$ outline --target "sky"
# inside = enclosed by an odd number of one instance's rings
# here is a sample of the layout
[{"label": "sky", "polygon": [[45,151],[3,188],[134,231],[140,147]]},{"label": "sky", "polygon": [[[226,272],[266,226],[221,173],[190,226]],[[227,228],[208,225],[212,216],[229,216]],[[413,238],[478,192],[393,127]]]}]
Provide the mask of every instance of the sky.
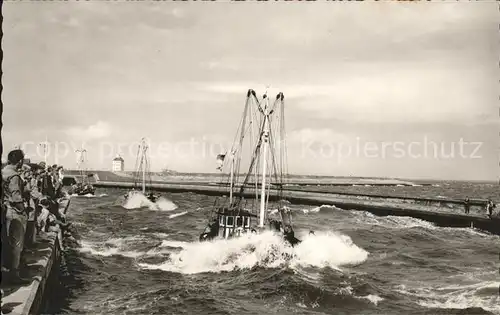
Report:
[{"label": "sky", "polygon": [[3,11],[3,130],[4,159],[8,150],[20,145],[32,160],[44,159],[40,144],[47,138],[49,145],[48,161],[74,168],[78,157],[75,151],[83,146],[86,150],[87,168],[110,169],[112,159],[119,153],[125,160],[125,169],[134,169],[138,142],[143,137],[150,139],[152,170],[170,169],[186,172],[216,172],[215,156],[232,143],[243,109],[247,90],[251,88],[260,96],[268,89],[271,96],[283,91],[285,98],[289,173],[300,174],[466,180],[495,180],[499,178],[498,39],[497,3],[493,2],[357,3],[327,2],[308,3],[148,2],[4,2]]}]

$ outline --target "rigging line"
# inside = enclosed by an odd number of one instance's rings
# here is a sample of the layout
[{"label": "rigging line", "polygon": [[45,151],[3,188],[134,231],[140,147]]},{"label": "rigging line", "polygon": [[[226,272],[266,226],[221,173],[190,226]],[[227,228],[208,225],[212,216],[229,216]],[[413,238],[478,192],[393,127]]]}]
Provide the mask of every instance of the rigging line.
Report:
[{"label": "rigging line", "polygon": [[[279,105],[279,110],[278,114],[279,118],[278,123],[278,129],[280,141],[279,142],[279,149],[280,155],[279,153],[280,175],[279,173],[281,184],[284,185],[284,179],[283,175],[284,169],[286,165],[284,163],[284,142],[283,133],[284,127],[283,125],[284,121],[283,102],[281,101]],[[280,198],[284,199],[283,198],[283,192],[281,189],[280,194]]]},{"label": "rigging line", "polygon": [[139,144],[137,153],[136,158],[136,160],[133,174],[134,182],[134,188],[137,188],[138,174],[139,160],[139,156],[141,148],[141,144]]},{"label": "rigging line", "polygon": [[[251,173],[255,164],[255,160],[258,152],[259,152],[263,139],[263,137],[261,136],[257,145],[255,148],[250,165],[249,169],[246,176],[242,186],[241,186],[239,194],[241,200],[242,194],[243,196],[244,187],[247,183],[249,178],[249,176]],[[259,135],[260,134],[262,134],[263,130],[265,126],[264,127],[265,120],[260,129]]]},{"label": "rigging line", "polygon": [[[243,130],[241,140],[238,147],[239,151],[238,159],[237,160],[236,167],[238,174],[237,179],[239,183],[240,179],[240,175],[242,175],[241,169],[242,153],[246,146],[245,142],[242,142],[247,134],[255,128],[253,126],[254,122],[252,118],[254,114],[255,110],[254,111],[256,101],[256,97],[249,97],[245,106],[245,118],[248,117],[249,122],[247,127]],[[254,149],[253,148],[253,137],[250,141],[250,150]]]},{"label": "rigging line", "polygon": [[[270,163],[273,167],[274,171],[275,184],[281,184],[278,181],[275,157],[275,153],[274,150],[271,150],[271,155],[270,153],[269,159],[271,159]],[[272,177],[270,173],[269,175],[270,181]]]},{"label": "rigging line", "polygon": [[146,148],[145,153],[146,169],[146,173],[148,180],[149,184],[149,188],[150,192],[152,189],[151,185],[152,183],[151,175],[152,177],[151,170],[151,161],[148,152],[149,148],[149,144]]},{"label": "rigging line", "polygon": [[285,108],[284,110],[285,104],[284,99],[284,95],[282,95],[282,129],[283,137],[282,137],[284,145],[283,146],[284,163],[285,175],[288,179],[289,176],[288,163],[288,157],[287,140],[287,136],[285,124]]},{"label": "rigging line", "polygon": [[[249,95],[251,93],[249,89],[247,96],[243,113],[241,120],[239,130],[241,127],[241,131],[238,143],[236,149],[234,143],[233,144],[232,153],[234,153],[238,150],[239,151],[242,149],[243,143],[244,138],[246,133],[245,131],[245,127],[250,104],[251,102]],[[241,160],[241,156],[240,155],[237,159],[235,164],[236,168],[236,177],[234,177],[237,181],[239,177],[240,164]],[[238,131],[236,135],[237,137],[238,133]],[[233,172],[234,174],[234,169]]]},{"label": "rigging line", "polygon": [[[271,163],[269,163],[273,166],[274,172],[275,182],[278,182],[278,171],[276,163],[275,154],[275,147],[273,147],[270,153]],[[270,130],[269,133],[269,138],[270,142],[274,142],[274,138],[272,130]],[[269,120],[271,123],[271,119],[269,116]],[[271,175],[270,173],[270,177],[271,179]]]},{"label": "rigging line", "polygon": [[[280,102],[279,110],[277,114],[278,118],[277,129],[277,135],[279,138],[278,147],[279,145],[279,172],[280,182],[283,186],[283,153],[282,148],[283,142],[282,144],[283,138],[282,140],[281,125],[282,121],[281,110],[281,104]],[[281,189],[279,192],[280,198],[281,200],[282,198],[281,193]]]},{"label": "rigging line", "polygon": [[[240,134],[239,141],[238,142],[238,146],[241,146],[241,144],[243,140],[244,134],[243,136],[245,125],[244,127],[247,114],[250,101],[251,90],[249,90],[246,97],[244,110],[239,123],[238,128],[234,137],[233,142],[231,148],[231,156],[233,151],[235,151],[236,140],[238,137],[238,133],[239,135]],[[237,170],[239,171],[239,161],[237,160],[235,165]],[[239,179],[238,178],[238,174],[235,178],[234,175],[234,169],[233,172],[233,178]],[[240,129],[241,131],[241,135],[240,133]]]},{"label": "rigging line", "polygon": [[259,172],[260,168],[260,158],[258,158],[256,162],[256,170],[254,176],[255,194],[256,205],[258,206],[259,204],[259,198],[258,183],[260,180],[260,176]]},{"label": "rigging line", "polygon": [[147,147],[145,151],[145,159],[146,167],[145,165],[146,173],[150,190],[152,190],[152,180],[151,175],[152,177],[151,170],[151,161],[149,156],[147,152],[149,147]]},{"label": "rigging line", "polygon": [[[255,110],[253,110],[250,115],[251,125],[250,134],[251,134],[250,138],[250,142],[249,144],[250,148],[253,148],[254,146],[254,137],[256,133],[255,131],[256,125],[255,127],[255,122],[257,122],[257,118],[256,116],[257,114]],[[256,175],[254,175],[254,179],[256,198],[254,199],[258,201],[258,191]],[[259,164],[257,160],[257,164],[256,166],[257,170],[259,168]]]},{"label": "rigging line", "polygon": [[[245,105],[245,110],[246,116],[250,117],[250,121],[249,126],[247,132],[245,132],[245,136],[248,132],[249,129],[250,131],[250,125],[252,129],[253,127],[254,129],[253,124],[252,114],[255,115],[255,111],[256,103],[258,107],[259,102],[258,98],[257,98],[255,93],[253,90],[249,90],[250,94],[246,104]],[[241,163],[241,153],[237,162],[238,178],[237,176],[238,181],[240,179]],[[242,138],[240,142],[239,150],[243,150],[244,143]],[[253,147],[253,143],[251,139],[250,149],[251,151]]]},{"label": "rigging line", "polygon": [[[236,157],[236,152],[241,150],[242,145],[245,134],[245,124],[248,108],[250,98],[247,95],[246,99],[244,111],[239,124],[231,146],[230,151],[226,152],[226,155],[230,155],[228,160],[230,164],[231,169],[233,178],[233,183],[237,183],[239,178],[239,169],[241,157]],[[228,185],[230,190],[233,189],[230,184],[231,178],[231,173],[226,178],[226,185]],[[239,140],[237,146],[236,144],[237,140],[239,134]]]},{"label": "rigging line", "polygon": [[[234,182],[237,183],[239,178],[240,172],[240,168],[241,158],[242,154],[241,154],[244,147],[243,139],[252,129],[251,120],[245,130],[243,130],[240,145],[239,145],[237,150],[235,151],[239,153],[236,161],[236,165],[234,171],[233,170],[234,176]],[[253,141],[252,143],[252,138],[250,138],[250,147],[252,147]]]},{"label": "rigging line", "polygon": [[[266,187],[267,191],[266,206],[267,210],[269,207],[269,202],[272,184],[271,181],[272,175],[270,171],[269,173],[269,177],[268,186]],[[263,157],[266,158],[268,161],[268,165],[272,165],[273,164],[274,156],[274,150],[268,150],[271,151],[269,156],[267,157]],[[271,138],[269,140],[271,143]],[[271,132],[270,130],[270,134],[271,136]],[[271,117],[267,118],[270,119],[270,118]],[[276,171],[275,167],[274,168]],[[272,161],[269,161],[270,160]]]},{"label": "rigging line", "polygon": [[275,171],[275,177],[276,183],[278,180],[278,172],[277,168],[275,154],[276,156],[276,138],[280,138],[279,137],[274,137],[275,131],[277,134],[277,130],[279,126],[280,121],[278,116],[278,123],[274,125],[270,123],[275,119],[271,120],[271,114],[278,105],[279,99],[281,93],[277,95],[277,99],[275,101],[273,105],[273,110],[268,116],[269,122],[272,127],[270,130],[270,138],[272,134],[272,141],[274,145],[273,150],[273,164]]}]

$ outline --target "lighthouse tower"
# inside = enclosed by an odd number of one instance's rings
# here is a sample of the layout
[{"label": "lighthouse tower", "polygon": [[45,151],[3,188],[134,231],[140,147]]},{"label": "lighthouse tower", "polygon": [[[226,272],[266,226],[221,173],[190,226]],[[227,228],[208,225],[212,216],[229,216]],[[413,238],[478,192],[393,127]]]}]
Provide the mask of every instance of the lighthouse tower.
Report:
[{"label": "lighthouse tower", "polygon": [[113,172],[117,172],[124,171],[124,159],[119,155],[118,155],[113,159],[112,164],[112,170]]}]

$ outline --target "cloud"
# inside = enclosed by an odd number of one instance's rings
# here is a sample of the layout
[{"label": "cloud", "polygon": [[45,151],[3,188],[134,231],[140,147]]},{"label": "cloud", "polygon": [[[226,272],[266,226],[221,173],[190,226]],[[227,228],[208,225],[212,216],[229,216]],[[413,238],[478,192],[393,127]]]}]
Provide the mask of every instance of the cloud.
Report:
[{"label": "cloud", "polygon": [[79,139],[84,140],[89,140],[105,138],[110,136],[112,132],[112,128],[110,124],[99,120],[96,124],[91,125],[87,127],[72,127],[68,128],[65,132],[70,137]]},{"label": "cloud", "polygon": [[[322,80],[312,84],[289,83],[271,87],[269,94],[281,91],[292,108],[325,118],[341,118],[345,120],[361,122],[422,122],[431,121],[436,122],[451,121],[469,122],[478,120],[478,115],[492,113],[494,90],[490,89],[488,79],[481,71],[470,69],[454,69],[454,64],[435,62],[429,65],[422,64],[419,68],[399,68],[395,65],[387,64],[373,65],[370,70],[359,66],[346,69],[337,75],[332,75],[329,80]],[[248,88],[254,88],[258,95],[266,89],[261,83],[237,82],[214,82],[201,87],[202,90],[223,94],[231,93],[244,94]]]},{"label": "cloud", "polygon": [[328,128],[317,129],[311,128],[305,128],[293,131],[288,134],[287,141],[289,143],[315,142],[324,143],[329,143],[339,141],[344,141],[349,139],[349,137],[343,134]]},{"label": "cloud", "polygon": [[[306,139],[314,139],[321,144],[330,141],[348,142],[357,136],[370,140],[409,140],[427,133],[445,139],[453,139],[474,129],[473,139],[488,139],[489,135],[497,135],[495,127],[487,127],[483,123],[496,123],[498,95],[495,64],[498,56],[496,4],[492,2],[473,3],[377,4],[334,8],[331,3],[296,5],[284,3],[268,6],[265,11],[258,3],[208,5],[165,2],[110,3],[105,2],[24,4],[11,2],[5,4],[4,37],[4,129],[6,144],[47,137],[52,141],[65,141],[69,137],[76,142],[107,137],[110,143],[133,141],[149,135],[156,141],[181,141],[186,138],[207,136],[207,142],[224,142],[224,134],[232,141],[242,111],[247,90],[254,89],[260,98],[270,84],[268,93],[273,99],[279,91],[285,94],[287,129],[296,149]],[[331,162],[309,164],[290,153],[291,171],[309,172],[313,165],[318,173],[363,172],[393,175],[405,171],[418,174],[445,175],[443,164],[433,161],[411,161],[411,167],[378,164],[366,159],[333,170]],[[171,160],[172,167],[188,171],[213,170],[213,157],[205,162],[198,158]],[[477,172],[471,161],[455,166]],[[109,167],[109,161],[95,162],[97,166]],[[488,157],[496,161],[496,152],[490,150]],[[450,171],[451,177],[460,176]]]}]

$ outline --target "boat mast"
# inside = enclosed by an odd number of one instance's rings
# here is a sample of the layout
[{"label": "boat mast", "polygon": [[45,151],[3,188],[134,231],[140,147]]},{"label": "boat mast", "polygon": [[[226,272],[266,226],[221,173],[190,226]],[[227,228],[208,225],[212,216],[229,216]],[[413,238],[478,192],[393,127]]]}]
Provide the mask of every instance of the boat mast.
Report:
[{"label": "boat mast", "polygon": [[85,182],[84,171],[82,166],[85,162],[84,153],[88,152],[83,148],[83,144],[82,147],[82,149],[79,149],[75,151],[75,152],[79,154],[78,162],[78,167],[80,174],[83,185]]},{"label": "boat mast", "polygon": [[141,159],[142,173],[142,193],[145,194],[145,179],[146,167],[145,158],[147,147],[144,137],[142,140],[142,155]]},{"label": "boat mast", "polygon": [[142,176],[143,174],[142,179],[142,193],[145,194],[145,165],[143,168]]},{"label": "boat mast", "polygon": [[39,145],[43,147],[44,157],[44,163],[47,164],[47,157],[48,141],[48,137],[46,136],[45,142],[40,143]]},{"label": "boat mast", "polygon": [[233,188],[234,182],[233,184],[234,172],[234,152],[232,151],[230,156],[231,160],[230,178],[230,190],[229,203],[229,207],[233,206],[232,205],[233,197]]},{"label": "boat mast", "polygon": [[267,94],[264,94],[263,98],[265,98],[265,102],[263,112],[264,116],[263,131],[262,138],[263,136],[263,154],[261,155],[262,161],[262,173],[261,196],[259,224],[259,227],[264,227],[265,206],[266,198],[265,199],[266,183],[267,151],[269,136],[269,129],[268,122],[269,124],[268,109],[268,101]]}]

